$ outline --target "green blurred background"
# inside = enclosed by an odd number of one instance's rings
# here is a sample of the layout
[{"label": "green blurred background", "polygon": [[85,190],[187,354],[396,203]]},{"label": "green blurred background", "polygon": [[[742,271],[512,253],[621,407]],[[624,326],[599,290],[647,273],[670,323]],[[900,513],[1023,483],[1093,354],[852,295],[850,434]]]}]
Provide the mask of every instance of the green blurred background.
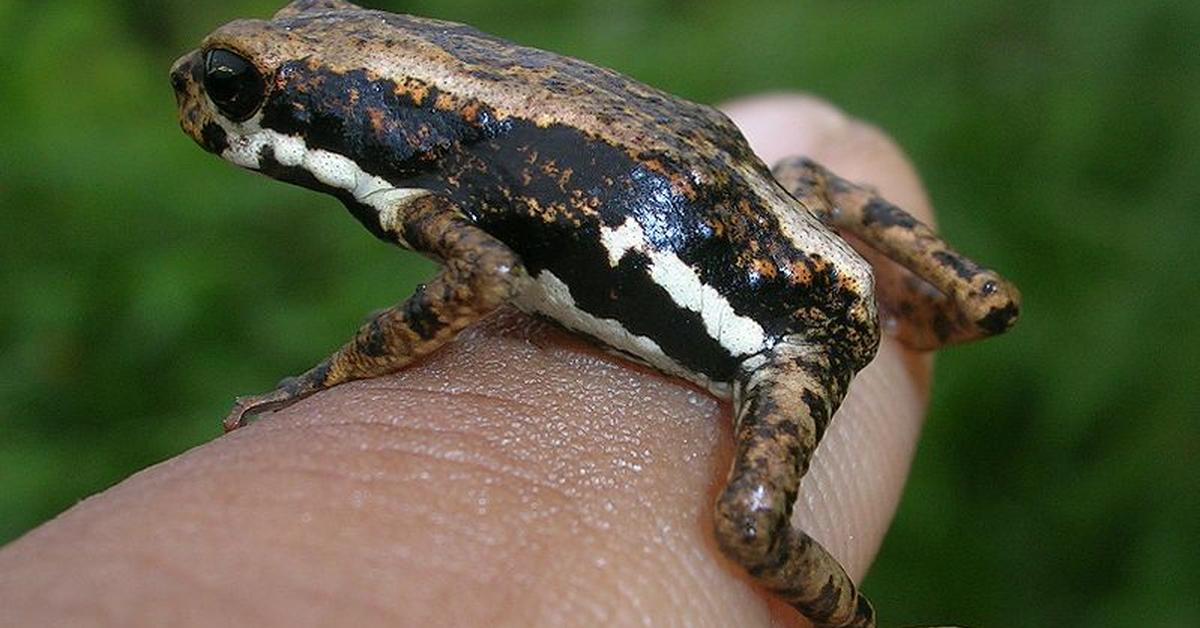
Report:
[{"label": "green blurred background", "polygon": [[[1200,396],[1196,394],[1200,292],[1200,3],[1186,1],[810,2],[641,0],[581,1],[377,0],[375,6],[466,22],[512,39],[589,59],[695,100],[711,102],[765,90],[805,88],[890,131],[918,163],[951,241],[1012,277],[1026,295],[1025,318],[1009,337],[940,354],[930,419],[898,518],[865,585],[890,625],[950,621],[977,626],[1200,626]],[[0,459],[0,542],[5,542],[132,472],[215,437],[232,394],[269,388],[279,376],[303,369],[343,340],[366,312],[397,300],[432,268],[376,242],[332,200],[246,174],[197,149],[178,129],[166,68],[212,28],[234,17],[270,15],[283,1],[0,0]]]}]

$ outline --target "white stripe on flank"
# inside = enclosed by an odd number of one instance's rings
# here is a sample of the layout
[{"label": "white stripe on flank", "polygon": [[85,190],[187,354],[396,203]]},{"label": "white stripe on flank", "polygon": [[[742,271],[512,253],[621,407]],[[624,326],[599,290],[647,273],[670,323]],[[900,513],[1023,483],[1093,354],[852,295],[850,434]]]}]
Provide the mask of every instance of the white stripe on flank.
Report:
[{"label": "white stripe on flank", "polygon": [[[275,160],[285,167],[302,168],[323,184],[351,192],[355,199],[379,212],[381,226],[400,238],[398,212],[405,202],[428,192],[421,189],[398,188],[382,178],[368,173],[349,158],[327,150],[309,148],[302,137],[286,135],[260,126],[261,114],[246,122],[232,127],[221,120],[230,145],[221,156],[239,166],[254,170],[261,170],[260,154],[264,147],[271,147]],[[401,237],[401,244],[407,246]]]},{"label": "white stripe on flank", "polygon": [[734,356],[752,355],[761,351],[766,347],[766,335],[761,325],[751,319],[737,314],[727,299],[711,286],[702,283],[695,271],[675,255],[658,252],[651,252],[652,263],[650,268],[652,280],[665,288],[675,302],[682,307],[700,314],[703,320],[706,332]]},{"label": "white stripe on flank", "polygon": [[616,229],[601,228],[601,240],[608,252],[610,266],[615,267],[619,264],[621,258],[631,249],[644,250],[645,246],[644,232],[639,224],[633,218],[629,218]]},{"label": "white stripe on flank", "polygon": [[634,249],[646,255],[650,260],[650,276],[653,281],[664,288],[678,306],[700,314],[707,334],[734,356],[748,355],[760,352],[766,346],[766,334],[760,324],[749,318],[737,314],[727,299],[714,288],[702,282],[695,270],[672,253],[655,250],[647,244],[643,229],[634,218],[630,217],[615,229],[601,228],[601,240],[608,252],[610,264],[615,267],[624,255]]},{"label": "white stripe on flank", "polygon": [[660,346],[651,338],[634,334],[623,327],[619,321],[599,318],[580,309],[576,304],[567,285],[549,271],[543,269],[536,277],[527,279],[511,303],[523,311],[544,315],[572,330],[586,334],[601,341],[626,357],[632,356],[661,371],[701,385],[718,397],[729,398],[732,386],[727,382],[715,382],[701,374],[688,370],[663,352]]}]

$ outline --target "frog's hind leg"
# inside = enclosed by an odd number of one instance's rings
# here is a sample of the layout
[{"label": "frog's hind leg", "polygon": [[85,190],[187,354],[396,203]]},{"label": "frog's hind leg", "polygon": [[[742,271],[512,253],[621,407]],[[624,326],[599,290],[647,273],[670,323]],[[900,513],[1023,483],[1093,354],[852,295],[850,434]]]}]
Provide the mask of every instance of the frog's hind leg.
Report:
[{"label": "frog's hind leg", "polygon": [[331,356],[300,376],[286,379],[273,391],[262,395],[239,398],[224,424],[227,431],[244,425],[246,415],[281,409],[317,392],[348,381],[373,377],[394,372],[442,345],[459,331],[508,300],[513,295],[524,272],[519,259],[508,247],[468,222],[445,200],[428,195],[404,202],[380,225],[388,233],[411,248],[443,261],[443,268],[428,284],[421,286],[404,302],[376,313],[359,330],[353,339]]},{"label": "frog's hind leg", "polygon": [[825,350],[786,343],[777,346],[762,364],[745,370],[737,385],[735,441],[736,451],[730,474],[715,507],[716,538],[724,553],[742,566],[769,589],[786,600],[818,627],[874,627],[873,610],[837,561],[805,532],[791,526],[790,520],[799,485],[823,432],[844,396],[853,369],[835,362],[834,354]]},{"label": "frog's hind leg", "polygon": [[878,282],[876,289],[885,315],[891,317],[897,325],[893,332],[905,344],[916,349],[928,349],[1002,333],[1012,326],[1018,316],[1020,298],[1017,289],[992,270],[983,267],[954,250],[925,224],[868,188],[846,181],[809,159],[796,157],[782,160],[773,170],[778,181],[798,200],[823,221],[855,237],[912,272],[897,280]]}]

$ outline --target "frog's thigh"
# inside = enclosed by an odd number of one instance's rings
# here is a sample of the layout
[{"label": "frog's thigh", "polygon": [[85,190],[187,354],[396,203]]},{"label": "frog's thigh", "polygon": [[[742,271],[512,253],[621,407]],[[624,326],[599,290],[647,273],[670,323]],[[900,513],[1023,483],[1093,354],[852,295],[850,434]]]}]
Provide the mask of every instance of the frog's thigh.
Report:
[{"label": "frog's thigh", "polygon": [[780,161],[772,171],[786,189],[826,223],[852,234],[910,271],[924,281],[909,276],[893,285],[877,286],[877,294],[885,311],[897,324],[894,334],[911,348],[926,349],[1002,333],[1015,322],[1019,309],[1019,295],[1015,287],[997,274],[955,251],[926,225],[866,187],[848,182],[807,158],[795,157]]},{"label": "frog's thigh", "polygon": [[715,514],[716,536],[724,553],[742,565],[765,586],[788,601],[818,626],[874,626],[873,610],[837,561],[807,534],[789,524],[800,481],[824,430],[844,395],[851,373],[832,363],[829,353],[818,348],[784,344],[775,349],[764,364],[748,371],[741,379],[735,438],[736,453],[728,480],[717,502]]},{"label": "frog's thigh", "polygon": [[393,372],[442,345],[459,331],[508,300],[513,294],[524,271],[519,259],[507,246],[468,222],[446,201],[430,194],[407,202],[381,220],[384,230],[398,237],[411,248],[442,261],[444,266],[429,283],[421,286],[404,302],[376,313],[358,331],[353,339],[324,361],[301,376],[284,380],[276,390],[261,396],[239,399],[236,407],[226,420],[227,429],[238,427],[246,414],[282,408],[314,393],[351,380],[373,377]]}]

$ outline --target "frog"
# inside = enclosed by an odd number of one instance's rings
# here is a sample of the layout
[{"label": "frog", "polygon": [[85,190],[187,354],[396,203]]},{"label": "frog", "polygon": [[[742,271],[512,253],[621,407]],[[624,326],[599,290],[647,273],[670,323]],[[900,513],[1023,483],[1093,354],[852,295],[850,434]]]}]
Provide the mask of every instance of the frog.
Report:
[{"label": "frog", "polygon": [[[833,556],[790,519],[800,482],[854,375],[873,359],[884,332],[917,351],[996,335],[1012,327],[1020,311],[1020,294],[1011,282],[953,249],[934,230],[869,187],[846,180],[805,156],[789,157],[768,168],[725,114],[581,60],[516,44],[461,24],[364,8],[343,0],[295,0],[268,19],[241,19],[219,27],[169,70],[182,129],[202,148],[248,170],[336,197],[376,238],[434,259],[441,269],[401,303],[373,314],[347,343],[314,367],[263,394],[237,398],[223,425],[227,431],[345,382],[396,373],[451,341],[461,330],[506,306],[554,321],[616,353],[702,387],[731,403],[735,454],[713,509],[713,530],[721,552],[818,627],[875,626],[875,610]],[[902,282],[877,288],[867,252],[883,255],[903,270]]]}]

